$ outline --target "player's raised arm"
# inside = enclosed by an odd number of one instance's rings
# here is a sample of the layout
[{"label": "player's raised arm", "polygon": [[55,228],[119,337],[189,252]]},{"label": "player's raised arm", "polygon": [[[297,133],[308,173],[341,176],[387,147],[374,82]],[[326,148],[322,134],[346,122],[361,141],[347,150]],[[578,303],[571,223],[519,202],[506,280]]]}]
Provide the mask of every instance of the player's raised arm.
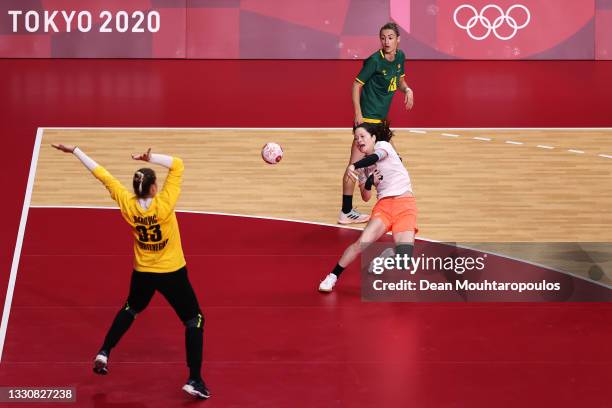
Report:
[{"label": "player's raised arm", "polygon": [[95,177],[102,182],[111,194],[111,198],[121,205],[129,195],[129,193],[125,187],[103,167],[98,164],[80,149],[76,146],[60,144],[52,144],[53,147],[63,152],[74,154]]},{"label": "player's raised arm", "polygon": [[76,146],[60,144],[52,144],[53,147],[63,152],[68,153],[73,153],[89,170],[93,172],[98,165],[95,161],[90,158]]},{"label": "player's raised arm", "polygon": [[151,153],[150,147],[145,153],[132,155],[132,159],[145,161],[165,167],[169,168],[169,172],[160,195],[161,200],[169,206],[169,209],[173,209],[180,194],[180,191],[184,166],[183,162],[180,158],[162,154],[157,154]]}]

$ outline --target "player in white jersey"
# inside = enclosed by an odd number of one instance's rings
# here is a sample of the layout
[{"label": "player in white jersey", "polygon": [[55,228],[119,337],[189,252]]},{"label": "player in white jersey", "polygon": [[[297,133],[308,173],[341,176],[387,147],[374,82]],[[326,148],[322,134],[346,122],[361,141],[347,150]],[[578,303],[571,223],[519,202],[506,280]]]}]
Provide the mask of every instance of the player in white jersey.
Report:
[{"label": "player in white jersey", "polygon": [[409,174],[397,153],[389,142],[393,135],[387,123],[377,124],[362,123],[354,128],[354,137],[360,151],[365,154],[364,158],[348,166],[346,174],[354,179],[359,181],[362,198],[367,202],[371,197],[371,187],[376,186],[378,200],[372,211],[371,218],[358,240],[348,247],[330,274],[326,276],[319,286],[319,292],[331,292],[338,278],[343,271],[361,252],[368,245],[376,241],[387,232],[391,230],[396,245],[395,254],[411,256],[413,251],[415,235],[418,231],[416,222],[417,210]]}]

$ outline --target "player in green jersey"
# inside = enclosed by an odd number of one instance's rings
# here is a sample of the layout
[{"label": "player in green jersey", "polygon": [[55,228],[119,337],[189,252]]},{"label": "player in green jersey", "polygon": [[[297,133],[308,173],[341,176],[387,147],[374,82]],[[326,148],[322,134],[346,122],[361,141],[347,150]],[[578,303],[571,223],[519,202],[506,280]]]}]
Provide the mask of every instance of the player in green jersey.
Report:
[{"label": "player in green jersey", "polygon": [[[405,93],[404,100],[406,111],[413,107],[413,93],[406,83],[404,70],[405,54],[398,47],[400,40],[399,27],[394,23],[387,23],[380,30],[379,35],[382,48],[366,59],[361,70],[353,83],[352,96],[355,117],[354,122],[355,126],[365,122],[370,123],[381,123],[386,119],[392,99],[397,89]],[[338,222],[342,224],[363,223],[369,221],[369,216],[358,212],[353,206],[352,200],[355,184],[352,178],[345,175],[343,179],[343,190],[342,209],[339,215]],[[353,140],[349,164],[353,163],[364,157]]]}]

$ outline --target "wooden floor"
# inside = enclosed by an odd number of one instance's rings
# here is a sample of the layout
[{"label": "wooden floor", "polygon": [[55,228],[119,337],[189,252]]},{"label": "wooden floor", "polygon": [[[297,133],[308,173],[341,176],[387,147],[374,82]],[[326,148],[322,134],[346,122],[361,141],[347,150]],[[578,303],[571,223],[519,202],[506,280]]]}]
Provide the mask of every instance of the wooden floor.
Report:
[{"label": "wooden floor", "polygon": [[[612,130],[450,130],[397,131],[394,141],[411,175],[419,210],[420,236],[433,240],[470,243],[534,242],[612,242],[612,158],[604,157],[612,154]],[[182,157],[186,165],[185,182],[178,209],[277,217],[335,224],[341,201],[341,177],[348,160],[351,138],[350,130],[99,130],[50,130],[44,132],[31,205],[71,205],[106,206],[114,205],[106,192],[75,158],[52,149],[49,144],[58,142],[76,144],[128,186],[139,163],[130,160],[130,154],[152,147],[153,151]],[[267,141],[276,141],[284,147],[284,160],[278,165],[267,165],[260,158],[260,147]],[[354,200],[361,211],[368,211],[374,202],[362,203],[357,193]],[[165,172],[159,170],[162,181]]]}]

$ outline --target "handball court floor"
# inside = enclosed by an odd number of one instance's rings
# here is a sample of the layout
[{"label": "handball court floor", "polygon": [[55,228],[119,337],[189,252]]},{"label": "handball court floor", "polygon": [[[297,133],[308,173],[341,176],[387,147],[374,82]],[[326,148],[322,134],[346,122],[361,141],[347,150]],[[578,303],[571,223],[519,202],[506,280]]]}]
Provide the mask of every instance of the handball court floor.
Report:
[{"label": "handball court floor", "polygon": [[[91,360],[127,292],[132,254],[130,233],[103,187],[73,157],[50,150],[50,142],[76,143],[127,185],[135,167],[128,154],[151,146],[156,151],[184,157],[187,168],[178,215],[190,276],[206,317],[204,375],[214,395],[205,406],[384,406],[453,407],[526,406],[610,406],[606,392],[612,362],[608,351],[610,308],[595,312],[591,304],[546,303],[362,303],[358,267],[349,267],[334,294],[320,295],[315,288],[345,247],[359,235],[359,229],[331,227],[337,208],[337,188],[347,147],[344,131],[312,130],[307,133],[270,130],[244,130],[240,137],[218,134],[229,130],[106,130],[48,129],[42,135],[33,188],[0,369],[0,384],[24,386],[72,386],[77,388],[77,406],[108,407],[161,407],[193,405],[180,391],[185,375],[182,325],[158,295],[112,354],[109,376],[97,377],[91,371]],[[521,240],[533,242],[583,241],[608,242],[611,197],[609,179],[612,163],[605,155],[610,134],[594,134],[581,138],[582,146],[569,145],[572,136],[561,130],[551,134],[457,130],[405,130],[396,140],[413,178],[419,203],[422,236],[430,239],[490,243]],[[262,144],[273,138],[285,147],[285,157],[279,166],[266,166],[256,155]],[[323,172],[306,158],[314,156],[329,159]],[[454,172],[436,167],[436,160],[447,163],[454,156]],[[527,163],[539,166],[540,177],[528,177]],[[327,142],[313,146],[312,137],[325,137]],[[487,186],[497,190],[482,198]],[[556,144],[554,151],[536,146]],[[552,209],[545,207],[550,200],[557,200]],[[567,179],[575,181],[568,193]],[[556,236],[546,227],[556,225]],[[469,196],[480,193],[480,201]]]}]

